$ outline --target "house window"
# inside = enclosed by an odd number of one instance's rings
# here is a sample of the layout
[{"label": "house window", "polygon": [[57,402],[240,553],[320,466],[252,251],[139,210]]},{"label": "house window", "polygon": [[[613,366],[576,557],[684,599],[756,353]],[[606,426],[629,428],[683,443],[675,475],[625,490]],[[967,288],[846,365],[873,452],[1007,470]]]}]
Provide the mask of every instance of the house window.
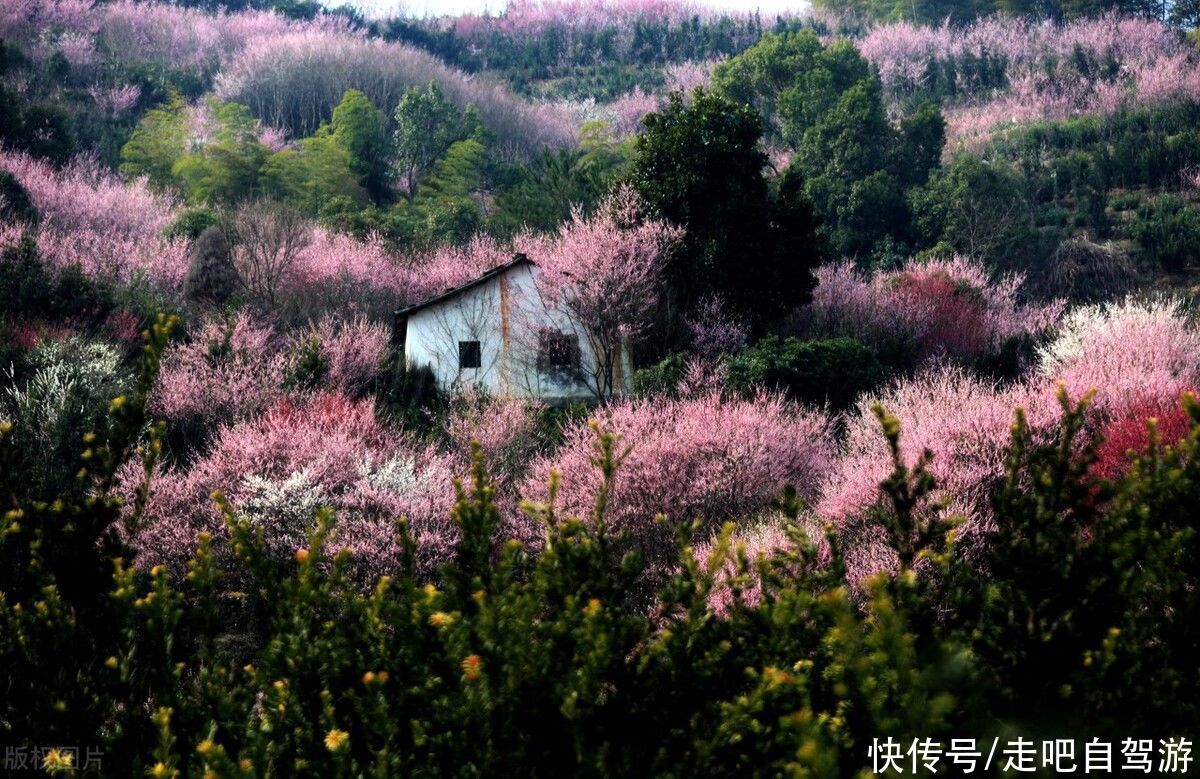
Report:
[{"label": "house window", "polygon": [[564,334],[556,331],[544,331],[540,334],[538,356],[539,367],[543,370],[560,371],[570,371],[578,368],[580,355],[577,335]]},{"label": "house window", "polygon": [[476,369],[481,368],[482,363],[481,356],[481,343],[477,340],[471,341],[459,341],[459,369]]}]

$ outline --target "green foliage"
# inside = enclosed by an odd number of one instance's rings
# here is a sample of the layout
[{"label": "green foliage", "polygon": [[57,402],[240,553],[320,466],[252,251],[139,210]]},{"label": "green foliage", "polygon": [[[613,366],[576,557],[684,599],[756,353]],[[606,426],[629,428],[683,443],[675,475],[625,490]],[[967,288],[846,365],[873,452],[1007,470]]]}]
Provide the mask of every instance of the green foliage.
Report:
[{"label": "green foliage", "polygon": [[411,200],[437,163],[456,142],[465,140],[481,132],[479,119],[472,106],[463,111],[445,98],[436,83],[432,82],[424,89],[414,87],[405,92],[394,111],[395,129],[393,140],[396,157],[396,170],[405,183],[407,196]]},{"label": "green foliage", "polygon": [[[38,102],[29,103],[23,94],[10,86],[11,73],[20,65],[25,65],[21,53],[0,39],[0,145],[27,151],[36,157],[43,157],[56,164],[63,164],[75,153],[77,144],[68,114],[57,104]],[[47,60],[66,62],[60,51],[56,50]],[[62,81],[49,76],[52,83],[59,85]]]},{"label": "green foliage", "polygon": [[1004,267],[1013,253],[1014,247],[1024,240],[1032,229],[1022,175],[1003,162],[984,160],[970,153],[959,153],[945,168],[935,171],[926,185],[913,191],[910,196],[918,230],[927,243],[944,245],[952,252],[980,258],[989,263]]},{"label": "green foliage", "polygon": [[1145,203],[1140,207],[1130,228],[1131,234],[1148,262],[1169,272],[1178,272],[1190,267],[1200,258],[1200,208],[1188,204],[1179,197],[1167,194]]},{"label": "green foliage", "polygon": [[192,304],[223,306],[245,286],[234,263],[232,248],[224,230],[216,225],[210,225],[201,231],[189,249],[189,263],[183,286],[184,298]]},{"label": "green foliage", "polygon": [[805,182],[804,190],[822,224],[820,230],[834,252],[843,255],[868,255],[885,243],[908,240],[910,219],[904,191],[923,182],[938,164],[945,138],[945,124],[936,106],[928,102],[911,111],[899,129],[893,128],[885,113],[879,80],[851,41],[839,40],[825,47],[813,29],[766,36],[755,46],[716,67],[713,78],[714,90],[736,102],[759,109],[774,140],[796,150],[790,171]]},{"label": "green foliage", "polygon": [[199,206],[183,209],[175,219],[164,231],[164,235],[169,238],[183,237],[191,240],[195,239],[208,228],[218,226],[220,221],[217,213],[207,207]]},{"label": "green foliage", "polygon": [[676,311],[685,310],[706,294],[720,293],[740,315],[759,326],[806,300],[813,282],[810,271],[822,257],[810,205],[796,179],[785,180],[774,193],[763,173],[767,160],[759,146],[763,126],[754,111],[715,94],[697,90],[686,103],[682,94],[673,94],[667,106],[645,118],[646,131],[638,137],[629,179],[638,194],[662,217],[687,229],[682,249],[675,252],[668,266],[669,304]]},{"label": "green foliage", "polygon": [[267,194],[310,216],[316,216],[327,203],[336,198],[345,198],[357,208],[367,205],[368,197],[352,167],[353,158],[326,126],[322,127],[315,135],[301,140],[299,150],[287,149],[270,154],[262,165],[261,172],[263,188]]},{"label": "green foliage", "polygon": [[120,172],[131,177],[147,177],[151,184],[163,189],[176,183],[173,168],[177,160],[183,156],[188,132],[188,124],[185,102],[177,95],[172,95],[168,102],[160,107],[149,110],[139,122],[137,127],[121,150]]},{"label": "green foliage", "polygon": [[334,140],[349,155],[349,163],[361,186],[377,201],[385,200],[389,194],[389,178],[388,161],[391,155],[390,140],[387,130],[387,116],[373,104],[365,94],[357,90],[352,89],[346,91],[340,103],[333,110],[331,126]]},{"label": "green foliage", "polygon": [[180,182],[188,197],[197,202],[211,204],[228,204],[240,202],[254,194],[258,185],[259,172],[267,155],[267,148],[258,140],[258,124],[246,107],[236,103],[220,103],[210,99],[207,108],[212,126],[211,141],[193,150],[187,150],[171,165],[171,175]]},{"label": "green foliage", "polygon": [[545,150],[532,162],[521,165],[515,173],[515,181],[497,197],[497,211],[489,221],[489,226],[501,235],[512,235],[525,227],[540,231],[551,231],[569,218],[573,207],[581,207],[588,213],[600,200],[627,165],[632,154],[633,139],[620,143],[610,140],[603,124],[594,123],[581,128],[581,143],[578,149]]},{"label": "green foliage", "polygon": [[11,223],[22,223],[35,228],[39,222],[39,215],[28,194],[13,174],[5,170],[0,170],[0,218]]},{"label": "green foliage", "polygon": [[636,396],[649,398],[675,395],[677,387],[686,374],[688,355],[684,352],[675,352],[653,365],[638,369],[634,373],[632,380],[633,391]]},{"label": "green foliage", "polygon": [[429,432],[432,427],[433,417],[445,404],[446,399],[440,396],[435,376],[429,366],[409,366],[404,358],[402,350],[398,349],[396,355],[390,358],[381,374],[377,394],[377,402],[382,413],[403,425],[408,429]]},{"label": "green foliage", "polygon": [[16,426],[12,445],[37,466],[28,469],[29,479],[25,485],[26,495],[42,497],[80,497],[82,487],[73,476],[82,462],[78,459],[82,437],[103,422],[106,403],[127,388],[119,350],[103,342],[73,337],[63,342],[46,341],[35,347],[28,356],[24,368],[28,376],[19,379],[11,373],[6,378],[13,382],[0,397],[0,417],[8,419]]},{"label": "green foliage", "polygon": [[783,390],[797,400],[816,405],[828,404],[834,410],[846,409],[861,395],[879,385],[886,376],[886,371],[873,351],[852,337],[803,341],[793,337],[783,339],[771,334],[727,361],[729,386],[744,393],[751,393],[758,387]]},{"label": "green foliage", "polygon": [[45,318],[51,321],[71,320],[80,325],[95,324],[103,320],[104,316],[114,309],[113,291],[107,286],[92,280],[75,267],[64,269],[55,274],[45,267],[38,252],[35,233],[26,230],[17,245],[0,249],[0,319],[20,320]]},{"label": "green foliage", "polygon": [[389,216],[396,233],[408,242],[428,246],[444,243],[463,243],[481,230],[485,216],[472,196],[482,185],[486,160],[486,149],[482,143],[472,137],[452,144],[435,164],[419,188],[415,198],[399,203]]}]

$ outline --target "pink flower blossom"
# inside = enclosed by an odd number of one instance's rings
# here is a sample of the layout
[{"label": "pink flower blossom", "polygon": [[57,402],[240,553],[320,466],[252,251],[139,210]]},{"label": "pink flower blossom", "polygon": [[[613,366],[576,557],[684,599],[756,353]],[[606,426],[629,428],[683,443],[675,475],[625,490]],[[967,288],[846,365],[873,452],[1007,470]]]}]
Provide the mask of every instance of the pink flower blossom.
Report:
[{"label": "pink flower blossom", "polygon": [[1055,400],[1036,386],[1017,385],[1004,387],[979,379],[960,368],[942,368],[901,380],[878,396],[862,399],[847,419],[844,453],[824,484],[816,509],[817,516],[836,522],[845,546],[848,578],[854,583],[882,570],[894,570],[897,561],[871,511],[886,509],[880,485],[893,470],[888,446],[872,408],[876,402],[900,420],[901,457],[911,468],[924,450],[934,455],[929,467],[938,484],[935,499],[919,510],[966,518],[958,533],[967,553],[976,552],[982,534],[993,528],[989,496],[1004,476],[1014,410],[1023,407],[1033,430],[1041,435],[1053,430],[1059,412]]},{"label": "pink flower blossom", "polygon": [[907,346],[914,349],[920,362],[927,362],[944,356],[964,360],[997,352],[1006,341],[1025,336],[1037,336],[1053,326],[1064,308],[1062,300],[1044,305],[1028,305],[1021,303],[1019,293],[1024,277],[1010,274],[993,280],[977,262],[958,257],[948,260],[908,263],[898,271],[881,272],[867,279],[856,272],[851,262],[822,267],[816,273],[818,284],[811,302],[803,312],[804,318],[813,331],[852,336],[877,347]]},{"label": "pink flower blossom", "polygon": [[[618,453],[629,452],[618,471],[606,519],[616,532],[628,531],[654,562],[662,562],[671,548],[672,530],[654,519],[660,513],[675,521],[702,520],[709,534],[724,520],[745,520],[769,509],[787,484],[795,487],[803,498],[812,499],[832,467],[835,453],[828,421],[822,414],[801,409],[774,395],[762,394],[753,400],[725,399],[716,393],[670,400],[627,401],[599,409],[595,418],[600,429],[619,436]],[[588,517],[600,477],[593,464],[597,435],[586,423],[575,422],[564,431],[565,441],[559,451],[535,461],[522,493],[532,499],[545,500],[550,471],[559,471],[562,479],[557,505],[560,513]]]},{"label": "pink flower blossom", "polygon": [[[306,541],[317,508],[330,505],[337,513],[337,526],[330,541],[332,549],[348,548],[361,577],[368,582],[385,573],[395,573],[400,557],[394,520],[406,516],[419,547],[419,575],[427,576],[452,554],[458,531],[448,513],[454,500],[447,460],[436,452],[411,443],[377,418],[372,400],[352,401],[338,394],[318,394],[304,401],[278,400],[262,416],[223,426],[208,453],[184,469],[165,469],[156,474],[143,528],[132,538],[141,567],[162,563],[179,569],[194,551],[198,533],[205,530],[221,540],[227,533],[209,494],[220,489],[243,516],[262,528],[269,551],[285,560]],[[131,489],[137,480],[136,467],[125,471],[125,489]]]},{"label": "pink flower blossom", "polygon": [[[975,81],[957,70],[955,88],[961,97],[943,105],[949,137],[960,145],[976,149],[1003,127],[1080,115],[1106,115],[1127,106],[1144,106],[1200,97],[1200,73],[1197,54],[1175,31],[1152,19],[1107,15],[1095,18],[1078,19],[1062,25],[1019,18],[990,17],[965,28],[921,26],[903,22],[875,27],[859,44],[861,52],[877,67],[893,108],[925,89],[927,75],[939,66],[968,57],[995,62],[1003,71],[1003,86]],[[1099,63],[1114,63],[1115,73],[1103,66],[1082,71],[1075,65],[1077,51]]]},{"label": "pink flower blossom", "polygon": [[41,218],[38,240],[39,250],[46,264],[55,269],[77,266],[90,276],[120,283],[129,283],[145,278],[164,291],[178,290],[187,269],[187,243],[181,240],[165,240],[161,231],[174,219],[176,203],[170,198],[151,192],[140,179],[127,183],[103,169],[93,159],[79,158],[58,170],[23,153],[0,151],[0,168],[11,172],[27,191]]},{"label": "pink flower blossom", "polygon": [[88,89],[88,93],[102,110],[111,115],[118,115],[126,113],[135,106],[141,95],[141,87],[131,84],[125,84],[107,88],[103,88],[97,85],[93,85]]},{"label": "pink flower blossom", "polygon": [[506,484],[523,474],[536,452],[538,443],[536,433],[539,418],[545,407],[540,401],[519,398],[489,397],[474,393],[468,393],[455,400],[445,426],[445,432],[452,445],[452,451],[460,458],[461,470],[466,473],[472,441],[478,443],[489,474]]},{"label": "pink flower blossom", "polygon": [[256,323],[242,311],[228,321],[214,319],[202,323],[188,342],[173,344],[165,351],[150,407],[152,413],[173,422],[196,422],[210,424],[247,418],[259,412],[281,396],[286,375],[286,359],[273,328]]},{"label": "pink flower blossom", "polygon": [[379,375],[390,352],[390,334],[382,324],[371,322],[361,316],[347,321],[340,321],[326,315],[312,327],[310,333],[299,336],[314,336],[326,370],[323,385],[352,397],[358,397],[368,391],[372,383]]},{"label": "pink flower blossom", "polygon": [[1065,319],[1055,340],[1040,351],[1041,371],[1051,385],[1061,380],[1072,397],[1078,397],[1089,390],[1096,389],[1095,408],[1102,414],[1119,415],[1127,404],[1150,402],[1174,402],[1184,390],[1200,386],[1200,333],[1188,322],[1182,302],[1172,300],[1154,300],[1147,302],[1128,301],[1075,309]]}]

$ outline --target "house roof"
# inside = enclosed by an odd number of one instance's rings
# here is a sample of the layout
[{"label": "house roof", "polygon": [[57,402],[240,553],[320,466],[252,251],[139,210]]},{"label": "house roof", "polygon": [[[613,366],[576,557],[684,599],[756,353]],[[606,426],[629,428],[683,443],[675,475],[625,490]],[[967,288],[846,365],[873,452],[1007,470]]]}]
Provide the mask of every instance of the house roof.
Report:
[{"label": "house roof", "polygon": [[489,269],[481,275],[458,286],[449,289],[425,300],[396,310],[395,314],[396,318],[406,317],[420,310],[453,298],[460,294],[483,284],[502,275],[517,266],[524,264],[535,264],[524,253],[516,253],[512,260]]}]

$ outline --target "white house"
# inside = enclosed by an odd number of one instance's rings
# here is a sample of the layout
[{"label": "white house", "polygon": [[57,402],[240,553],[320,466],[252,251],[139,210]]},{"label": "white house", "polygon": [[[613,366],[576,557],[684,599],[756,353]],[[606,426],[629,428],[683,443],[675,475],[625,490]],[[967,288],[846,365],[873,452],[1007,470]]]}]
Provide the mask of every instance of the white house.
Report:
[{"label": "white house", "polygon": [[[403,350],[409,367],[429,366],[440,389],[453,392],[478,388],[494,395],[540,398],[551,403],[596,399],[601,371],[585,327],[567,312],[550,307],[542,299],[535,280],[539,270],[534,262],[520,253],[509,261],[462,285],[396,312],[396,332],[403,340]],[[619,393],[629,392],[631,372],[628,348],[623,347],[614,367],[613,387]]]}]

